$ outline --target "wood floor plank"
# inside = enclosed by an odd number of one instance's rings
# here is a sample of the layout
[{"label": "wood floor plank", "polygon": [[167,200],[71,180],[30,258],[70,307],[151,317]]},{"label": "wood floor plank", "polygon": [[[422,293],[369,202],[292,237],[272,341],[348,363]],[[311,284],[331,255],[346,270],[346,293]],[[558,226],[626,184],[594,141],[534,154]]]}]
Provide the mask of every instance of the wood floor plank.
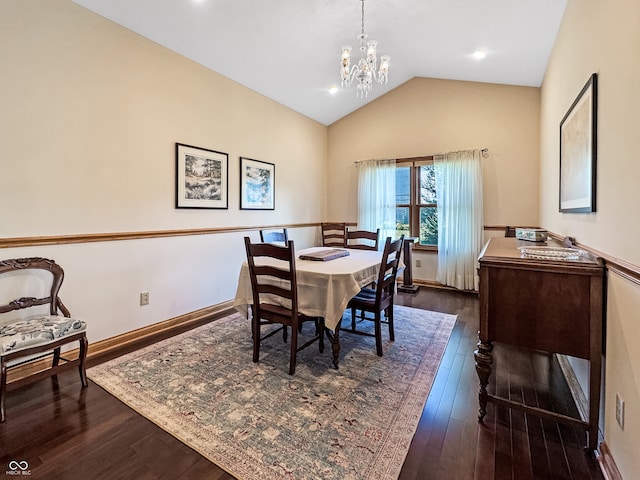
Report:
[{"label": "wood floor plank", "polygon": [[[432,426],[433,432],[429,441],[429,445],[441,449],[450,423],[452,410],[462,369],[464,364],[464,358],[460,356],[455,356],[448,374],[447,381],[444,388],[441,400],[436,413],[436,420]],[[438,428],[433,428],[437,425]]]},{"label": "wood floor plank", "polygon": [[476,457],[474,465],[474,478],[477,480],[491,480],[496,478],[495,471],[495,458],[496,460],[495,450],[497,431],[495,425],[495,409],[490,409],[479,426],[478,429],[476,449]]},{"label": "wood floor plank", "polygon": [[[524,412],[513,410],[511,412],[511,436],[514,478],[523,479],[533,478],[533,474],[531,450],[526,420]],[[529,377],[529,368],[530,362],[522,355],[514,355],[510,357],[509,381],[510,387],[509,395],[511,400],[522,403],[524,402],[524,389]]]}]

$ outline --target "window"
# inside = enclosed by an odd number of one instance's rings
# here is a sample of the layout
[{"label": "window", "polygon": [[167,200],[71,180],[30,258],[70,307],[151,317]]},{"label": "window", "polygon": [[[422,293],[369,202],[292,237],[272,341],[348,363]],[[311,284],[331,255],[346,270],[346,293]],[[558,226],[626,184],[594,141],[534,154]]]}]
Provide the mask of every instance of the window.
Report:
[{"label": "window", "polygon": [[396,166],[396,234],[414,237],[418,237],[417,245],[437,247],[438,237],[438,228],[435,171],[432,157],[424,157],[405,161],[398,160]]}]

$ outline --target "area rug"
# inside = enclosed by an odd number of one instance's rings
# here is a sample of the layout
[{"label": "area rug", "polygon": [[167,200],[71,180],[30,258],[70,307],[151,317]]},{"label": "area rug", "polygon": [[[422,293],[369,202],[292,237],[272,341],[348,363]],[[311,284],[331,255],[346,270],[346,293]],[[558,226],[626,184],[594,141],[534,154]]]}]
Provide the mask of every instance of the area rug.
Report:
[{"label": "area rug", "polygon": [[[375,355],[375,338],[342,332],[339,370],[332,368],[330,343],[320,355],[317,342],[299,353],[295,375],[288,375],[288,345],[278,333],[262,343],[259,363],[253,363],[249,321],[238,313],[89,369],[88,374],[91,380],[232,475],[241,480],[319,479],[396,479],[400,472],[457,316],[399,306],[395,306],[395,342],[388,341],[387,328],[383,325],[383,358]],[[300,344],[313,333],[313,324],[305,324]],[[346,313],[342,325],[350,325],[350,317]]]}]

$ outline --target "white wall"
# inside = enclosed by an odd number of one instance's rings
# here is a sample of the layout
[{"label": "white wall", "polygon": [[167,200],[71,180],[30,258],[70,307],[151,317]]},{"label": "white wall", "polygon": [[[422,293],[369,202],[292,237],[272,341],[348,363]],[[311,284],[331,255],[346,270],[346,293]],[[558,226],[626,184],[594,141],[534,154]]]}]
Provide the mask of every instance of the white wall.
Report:
[{"label": "white wall", "polygon": [[[559,234],[574,236],[579,242],[633,265],[640,265],[640,251],[637,247],[637,239],[640,232],[640,218],[634,210],[640,202],[640,164],[636,159],[640,143],[636,117],[640,108],[638,47],[640,43],[640,3],[634,0],[569,0],[553,53],[543,82],[541,103],[540,214],[542,226]],[[640,331],[637,313],[640,309],[640,286],[610,271],[608,276],[606,334],[606,355],[604,419],[605,440],[624,478],[637,478],[640,471],[640,458],[636,453],[640,442]],[[558,212],[559,154],[559,123],[589,77],[594,72],[598,73],[598,129],[597,212],[590,214],[564,214]],[[626,402],[625,429],[618,426],[615,419],[615,395],[617,391]]]},{"label": "white wall", "polygon": [[[0,237],[6,238],[94,233],[134,232],[279,224],[303,224],[321,221],[325,212],[327,131],[323,126],[66,0],[0,1],[0,217]],[[67,272],[61,296],[73,314],[91,322],[88,332],[90,343],[232,299],[244,252],[241,233],[222,234],[65,245],[0,249],[0,259],[40,255],[57,260]],[[179,142],[229,153],[229,210],[197,210],[175,209],[175,146]],[[276,164],[275,211],[239,211],[239,155]],[[290,232],[298,248],[314,244],[318,229],[299,228]],[[150,306],[139,307],[139,292],[150,291]]]}]

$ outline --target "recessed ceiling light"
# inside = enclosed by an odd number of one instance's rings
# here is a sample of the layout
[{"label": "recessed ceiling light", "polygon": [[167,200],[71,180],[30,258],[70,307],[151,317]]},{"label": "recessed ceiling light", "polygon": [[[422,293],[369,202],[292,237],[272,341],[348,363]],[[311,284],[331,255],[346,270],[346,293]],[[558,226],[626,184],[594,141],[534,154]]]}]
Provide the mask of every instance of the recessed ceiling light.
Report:
[{"label": "recessed ceiling light", "polygon": [[331,95],[335,95],[338,91],[338,88],[335,86],[333,86],[329,88],[329,92]]},{"label": "recessed ceiling light", "polygon": [[472,54],[473,58],[477,60],[481,60],[485,58],[486,57],[486,53],[482,51],[478,50]]}]

